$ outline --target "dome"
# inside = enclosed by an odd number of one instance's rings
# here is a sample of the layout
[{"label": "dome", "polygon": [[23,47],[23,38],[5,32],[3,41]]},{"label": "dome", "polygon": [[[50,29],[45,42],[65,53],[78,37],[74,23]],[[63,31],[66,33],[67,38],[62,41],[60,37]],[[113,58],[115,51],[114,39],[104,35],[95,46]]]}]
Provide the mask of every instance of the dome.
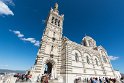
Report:
[{"label": "dome", "polygon": [[96,42],[93,38],[89,36],[85,36],[82,40],[82,45],[89,47],[96,47]]},{"label": "dome", "polygon": [[91,40],[89,39],[94,40],[93,38],[89,36],[86,36],[82,39],[85,40],[83,39]]}]

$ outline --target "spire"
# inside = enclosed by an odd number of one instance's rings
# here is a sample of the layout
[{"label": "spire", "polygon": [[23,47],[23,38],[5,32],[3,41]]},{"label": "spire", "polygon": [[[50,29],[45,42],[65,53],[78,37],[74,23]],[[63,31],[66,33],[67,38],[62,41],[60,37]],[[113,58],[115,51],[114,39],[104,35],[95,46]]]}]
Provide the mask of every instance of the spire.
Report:
[{"label": "spire", "polygon": [[59,4],[55,3],[54,10],[58,10],[58,5]]},{"label": "spire", "polygon": [[56,12],[58,12],[58,5],[59,4],[55,3],[54,10]]}]

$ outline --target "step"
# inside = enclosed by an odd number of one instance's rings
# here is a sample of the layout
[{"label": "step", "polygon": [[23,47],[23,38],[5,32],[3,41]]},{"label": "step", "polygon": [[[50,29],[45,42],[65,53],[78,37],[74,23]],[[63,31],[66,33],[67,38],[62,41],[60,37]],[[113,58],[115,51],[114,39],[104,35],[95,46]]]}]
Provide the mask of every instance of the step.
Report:
[{"label": "step", "polygon": [[48,80],[49,83],[61,83],[63,82],[58,82],[58,80]]}]

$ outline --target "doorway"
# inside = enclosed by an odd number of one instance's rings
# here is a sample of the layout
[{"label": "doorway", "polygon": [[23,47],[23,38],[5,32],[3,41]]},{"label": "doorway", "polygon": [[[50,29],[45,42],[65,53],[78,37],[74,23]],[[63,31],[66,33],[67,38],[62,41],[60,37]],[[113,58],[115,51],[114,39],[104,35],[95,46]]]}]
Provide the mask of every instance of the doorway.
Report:
[{"label": "doorway", "polygon": [[48,62],[45,66],[45,69],[44,74],[48,74],[48,75],[52,73],[52,63]]}]

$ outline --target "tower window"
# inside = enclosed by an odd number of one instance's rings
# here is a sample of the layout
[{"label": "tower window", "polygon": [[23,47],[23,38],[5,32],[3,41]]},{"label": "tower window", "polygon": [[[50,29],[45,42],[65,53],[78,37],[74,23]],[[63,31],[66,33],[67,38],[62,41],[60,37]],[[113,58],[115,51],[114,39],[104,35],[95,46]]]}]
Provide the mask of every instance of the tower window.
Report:
[{"label": "tower window", "polygon": [[55,25],[57,25],[57,23],[58,19],[55,19]]},{"label": "tower window", "polygon": [[53,36],[55,36],[55,32],[54,31]]},{"label": "tower window", "polygon": [[52,38],[53,43],[55,40],[55,38]]},{"label": "tower window", "polygon": [[58,22],[58,26],[60,26],[60,19]]},{"label": "tower window", "polygon": [[53,51],[53,45],[51,48],[51,51]]},{"label": "tower window", "polygon": [[54,23],[54,17],[52,17],[52,19],[51,23]]}]

